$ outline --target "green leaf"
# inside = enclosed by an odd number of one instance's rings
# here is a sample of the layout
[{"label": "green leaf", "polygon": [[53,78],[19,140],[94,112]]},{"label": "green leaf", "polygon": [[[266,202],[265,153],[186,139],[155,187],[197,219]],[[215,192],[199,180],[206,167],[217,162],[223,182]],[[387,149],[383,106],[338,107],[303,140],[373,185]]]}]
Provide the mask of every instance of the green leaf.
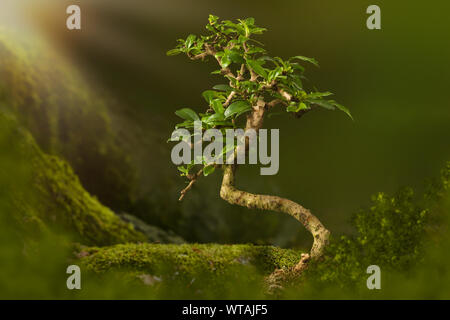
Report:
[{"label": "green leaf", "polygon": [[278,62],[273,58],[269,56],[263,56],[258,59],[260,60],[273,62],[271,63],[275,64],[278,68],[280,66]]},{"label": "green leaf", "polygon": [[253,26],[255,22],[255,19],[251,17],[248,18],[244,20],[245,24],[249,26]]},{"label": "green leaf", "polygon": [[310,63],[318,67],[319,67],[318,61],[313,58],[311,58],[303,56],[294,56],[289,59],[289,61],[296,59],[303,61],[309,62]]},{"label": "green leaf", "polygon": [[229,59],[234,63],[240,64],[244,63],[243,53],[240,52],[235,50],[227,50],[226,49],[225,54],[228,58]]},{"label": "green leaf", "polygon": [[239,115],[252,109],[251,108],[250,104],[246,101],[240,100],[234,102],[225,110],[224,114],[227,119],[231,117],[236,114],[240,114]]},{"label": "green leaf", "polygon": [[176,129],[181,128],[193,128],[194,126],[194,122],[191,120],[187,120],[183,122],[176,125]]},{"label": "green leaf", "polygon": [[178,166],[177,169],[181,172],[182,172],[181,176],[186,176],[188,175],[190,170],[194,167],[195,164],[192,162],[190,163],[185,166]]},{"label": "green leaf", "polygon": [[187,175],[189,172],[189,170],[183,166],[178,166],[177,169],[182,173],[185,175]]},{"label": "green leaf", "polygon": [[320,98],[324,97],[329,96],[334,94],[330,92],[313,92],[309,94],[308,93],[308,98],[314,99],[319,98]]},{"label": "green leaf", "polygon": [[225,110],[220,100],[216,99],[215,99],[211,102],[211,106],[216,113],[217,114],[223,115]]},{"label": "green leaf", "polygon": [[344,106],[340,104],[333,100],[309,99],[307,99],[307,101],[313,104],[319,105],[319,106],[329,110],[335,110],[336,108],[339,110],[344,112],[345,113],[353,120],[353,118],[349,110]]},{"label": "green leaf", "polygon": [[226,20],[222,22],[224,26],[228,27],[230,31],[235,32],[241,35],[245,35],[245,30],[241,25],[237,24],[234,23],[228,20]]},{"label": "green leaf", "polygon": [[224,54],[220,59],[222,69],[223,68],[227,68],[232,62],[232,61],[229,55]]},{"label": "green leaf", "polygon": [[[260,47],[254,46],[252,46],[247,52],[247,54],[264,53],[266,53],[266,50]],[[258,58],[261,59],[263,58]]]},{"label": "green leaf", "polygon": [[342,105],[338,103],[333,100],[331,100],[330,103],[332,103],[336,108],[345,113],[353,120],[354,120],[349,110],[349,109]]},{"label": "green leaf", "polygon": [[284,69],[287,69],[290,65],[290,63],[286,61],[285,62],[282,58],[278,57],[274,57],[274,60],[278,62]]},{"label": "green leaf", "polygon": [[335,110],[335,105],[326,100],[316,99],[308,99],[306,100],[312,104],[314,104],[329,110]]},{"label": "green leaf", "polygon": [[195,35],[191,34],[187,37],[187,38],[185,42],[185,45],[187,49],[191,48],[195,41],[196,37]]},{"label": "green leaf", "polygon": [[214,24],[218,21],[219,17],[211,14],[209,16],[209,23],[213,25]]},{"label": "green leaf", "polygon": [[213,165],[209,165],[204,167],[203,168],[203,175],[206,176],[210,175],[211,174],[215,171],[215,166]]},{"label": "green leaf", "polygon": [[293,102],[287,107],[286,111],[291,112],[298,112],[302,110],[308,110],[311,108],[308,106],[303,102],[297,103]]},{"label": "green leaf", "polygon": [[277,77],[282,74],[282,69],[279,67],[278,67],[273,70],[270,71],[268,75],[267,80],[269,83],[274,80],[276,80]]},{"label": "green leaf", "polygon": [[305,104],[306,103],[301,102],[298,107],[297,112],[303,110],[311,109]]},{"label": "green leaf", "polygon": [[259,45],[263,46],[265,45],[261,42],[251,38],[249,38],[248,41],[253,42]]},{"label": "green leaf", "polygon": [[174,56],[180,54],[182,51],[179,49],[173,49],[166,52],[167,57],[168,56]]},{"label": "green leaf", "polygon": [[207,103],[210,105],[212,101],[216,96],[217,95],[216,91],[211,90],[207,90],[203,92],[202,95]]},{"label": "green leaf", "polygon": [[213,127],[216,126],[222,126],[233,127],[233,125],[231,121],[225,121],[225,117],[223,114],[219,114],[215,113],[215,114],[210,115],[202,118],[202,122],[208,125]]},{"label": "green leaf", "polygon": [[213,89],[221,91],[230,92],[234,90],[232,87],[226,84],[218,84],[213,87]]},{"label": "green leaf", "polygon": [[299,64],[297,63],[291,63],[291,67],[295,70],[299,70],[301,74],[302,73],[305,71],[305,68]]},{"label": "green leaf", "polygon": [[267,78],[267,74],[266,70],[262,67],[261,62],[255,60],[247,59],[247,65],[256,73],[261,76],[265,79]]},{"label": "green leaf", "polygon": [[292,81],[291,84],[297,91],[298,89],[298,91],[303,89],[303,84],[299,76],[294,74],[290,74],[288,77],[290,78],[288,79]]},{"label": "green leaf", "polygon": [[286,109],[287,112],[296,112],[298,107],[299,106],[295,103],[290,103],[290,104]]},{"label": "green leaf", "polygon": [[199,118],[197,114],[192,109],[188,108],[183,108],[176,111],[175,114],[183,119],[188,120],[194,121],[199,120]]},{"label": "green leaf", "polygon": [[266,31],[268,30],[266,28],[254,27],[256,28],[252,28],[251,31],[252,34],[261,34]]},{"label": "green leaf", "polygon": [[238,20],[243,27],[245,32],[245,34],[244,32],[245,37],[249,37],[250,35],[250,30],[245,20],[238,19]]},{"label": "green leaf", "polygon": [[251,110],[251,108],[249,109],[245,109],[240,112],[236,114],[235,118],[237,118],[241,115],[249,111],[250,110]]}]

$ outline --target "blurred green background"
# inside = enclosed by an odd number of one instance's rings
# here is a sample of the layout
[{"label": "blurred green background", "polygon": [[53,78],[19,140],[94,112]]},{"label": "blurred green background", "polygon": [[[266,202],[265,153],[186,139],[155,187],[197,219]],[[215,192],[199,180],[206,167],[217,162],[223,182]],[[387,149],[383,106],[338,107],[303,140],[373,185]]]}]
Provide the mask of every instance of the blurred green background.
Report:
[{"label": "blurred green background", "polygon": [[[279,214],[263,213],[231,206],[219,199],[219,174],[199,181],[182,203],[177,203],[178,193],[186,184],[170,161],[170,146],[166,142],[177,120],[174,111],[181,107],[190,107],[199,112],[205,107],[200,93],[223,80],[209,73],[215,69],[212,63],[193,62],[182,56],[167,57],[165,52],[175,46],[176,39],[203,32],[210,12],[226,20],[254,16],[257,24],[269,30],[258,39],[264,42],[269,53],[275,56],[287,57],[299,54],[316,58],[322,67],[307,69],[307,76],[318,89],[334,91],[336,100],[350,108],[355,120],[351,122],[343,114],[324,111],[311,112],[299,120],[286,116],[274,117],[265,122],[267,128],[280,128],[280,170],[276,176],[260,176],[258,168],[246,167],[239,170],[238,183],[240,188],[257,193],[275,194],[292,199],[311,209],[334,234],[349,231],[348,218],[359,208],[369,205],[370,196],[379,191],[392,192],[406,185],[422,190],[428,177],[436,176],[450,156],[450,108],[447,88],[450,82],[449,3],[445,1],[431,1],[426,4],[408,1],[302,1],[158,1],[76,0],[82,10],[82,31],[69,31],[65,27],[67,0],[19,1],[4,0],[0,5],[0,27],[4,38],[11,46],[2,46],[4,55],[0,73],[1,102],[18,100],[15,109],[45,152],[63,156],[74,168],[85,188],[116,212],[128,212],[155,226],[175,232],[189,242],[252,243],[301,248],[309,247],[311,242],[308,234],[293,218]],[[381,7],[382,30],[366,29],[366,7],[375,3]],[[20,68],[35,75],[22,91],[17,90],[18,76],[11,76]],[[35,113],[27,111],[32,104],[40,106]],[[47,111],[50,115],[44,121],[38,117]],[[51,129],[53,123],[58,128],[56,137]],[[55,61],[61,61],[63,72]],[[105,129],[98,129],[100,122]]]}]

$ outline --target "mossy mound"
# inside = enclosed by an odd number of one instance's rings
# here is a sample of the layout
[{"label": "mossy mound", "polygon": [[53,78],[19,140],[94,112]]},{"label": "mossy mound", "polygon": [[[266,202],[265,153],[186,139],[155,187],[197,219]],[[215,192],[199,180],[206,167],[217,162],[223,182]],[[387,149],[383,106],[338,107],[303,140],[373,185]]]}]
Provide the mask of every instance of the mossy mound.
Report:
[{"label": "mossy mound", "polygon": [[218,298],[228,296],[239,296],[243,297],[251,291],[251,296],[255,299],[255,294],[262,298],[264,294],[263,288],[264,284],[263,277],[268,275],[276,269],[293,267],[299,261],[301,252],[270,246],[257,246],[250,244],[229,245],[209,244],[147,244],[121,244],[113,246],[100,248],[81,248],[77,256],[81,259],[77,262],[85,271],[103,275],[109,279],[111,274],[121,274],[120,279],[128,279],[138,284],[149,286],[158,297],[164,297],[191,298],[195,297],[208,298]]},{"label": "mossy mound", "polygon": [[69,165],[64,161],[54,156],[45,155],[34,161],[34,184],[38,193],[40,212],[46,216],[42,217],[49,223],[59,226],[64,226],[71,229],[82,238],[85,243],[101,245],[106,245],[116,243],[147,241],[147,238],[141,233],[137,231],[128,223],[123,222],[117,215],[108,208],[104,206],[95,198],[90,195],[81,185],[78,179]]},{"label": "mossy mound", "polygon": [[51,156],[42,152],[30,134],[18,124],[14,117],[7,112],[0,111],[0,145],[2,152],[2,160],[5,164],[0,175],[2,187],[0,197],[8,200],[12,213],[21,226],[27,231],[49,227],[54,230],[61,230],[66,233],[75,235],[78,241],[88,245],[109,245],[119,243],[152,241],[157,242],[167,241],[171,237],[165,236],[161,238],[162,229],[152,234],[148,232],[145,234],[136,230],[131,223],[124,222],[121,218],[108,208],[104,206],[84,189],[68,163],[55,156]]},{"label": "mossy mound", "polygon": [[157,274],[165,270],[172,269],[186,275],[192,275],[206,273],[219,274],[225,272],[225,269],[235,266],[253,266],[262,274],[268,274],[277,269],[291,267],[298,263],[301,253],[290,249],[286,249],[270,246],[258,246],[250,244],[223,245],[217,244],[158,244],[143,243],[139,244],[120,244],[113,246],[99,248],[95,247],[88,247],[80,250],[81,262],[90,270],[99,273],[116,269],[122,269],[146,272],[152,274]]},{"label": "mossy mound", "polygon": [[29,131],[43,152],[61,157],[68,161],[87,190],[98,197],[102,203],[116,210],[128,210],[137,196],[136,173],[127,147],[130,143],[127,135],[131,127],[123,118],[116,115],[110,106],[115,104],[109,98],[105,97],[81,76],[78,70],[57,55],[44,43],[37,39],[18,37],[13,31],[0,28],[0,102],[9,111],[13,113],[20,124]]}]

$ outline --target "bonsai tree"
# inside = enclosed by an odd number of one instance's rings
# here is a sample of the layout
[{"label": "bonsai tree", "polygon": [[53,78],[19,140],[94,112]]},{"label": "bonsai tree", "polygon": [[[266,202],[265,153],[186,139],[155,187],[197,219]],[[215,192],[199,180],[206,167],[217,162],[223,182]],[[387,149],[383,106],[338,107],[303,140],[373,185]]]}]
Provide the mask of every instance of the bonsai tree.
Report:
[{"label": "bonsai tree", "polygon": [[[253,17],[234,22],[227,20],[221,22],[217,16],[210,15],[206,28],[209,34],[200,36],[191,34],[185,39],[179,39],[177,47],[167,52],[169,56],[185,53],[191,60],[214,60],[220,67],[211,74],[223,76],[227,82],[215,86],[210,90],[202,92],[207,104],[204,112],[198,114],[190,108],[179,109],[176,114],[184,120],[175,127],[193,129],[195,121],[201,121],[202,130],[213,128],[220,130],[241,128],[245,131],[252,130],[259,131],[263,126],[264,117],[273,110],[280,109],[297,118],[317,108],[332,110],[338,109],[344,112],[351,118],[349,110],[335,101],[325,99],[333,93],[308,90],[304,85],[304,68],[301,63],[309,63],[318,67],[316,59],[300,56],[295,56],[285,60],[279,57],[268,56],[261,43],[253,39],[252,36],[261,34],[267,29],[256,26]],[[187,177],[189,183],[181,192],[180,201],[200,177],[209,175],[217,168],[223,168],[223,179],[219,195],[229,203],[241,206],[281,212],[289,214],[302,223],[305,228],[312,234],[314,241],[309,254],[304,253],[295,270],[302,270],[310,260],[317,259],[322,255],[329,238],[330,233],[315,215],[301,205],[288,199],[272,195],[261,195],[239,190],[235,186],[235,178],[237,163],[225,164],[204,161],[200,164],[192,162],[178,167],[181,175]],[[247,120],[241,121],[245,115]],[[193,170],[196,166],[201,168]]]}]

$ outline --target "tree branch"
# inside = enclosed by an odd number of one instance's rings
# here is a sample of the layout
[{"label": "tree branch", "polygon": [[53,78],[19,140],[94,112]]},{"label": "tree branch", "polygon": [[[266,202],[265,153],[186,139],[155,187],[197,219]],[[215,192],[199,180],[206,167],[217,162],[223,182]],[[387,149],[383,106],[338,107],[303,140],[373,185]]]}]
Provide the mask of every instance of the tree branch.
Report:
[{"label": "tree branch", "polygon": [[284,98],[288,101],[291,101],[292,99],[292,95],[291,95],[285,91],[280,88],[279,87],[278,91],[283,97]]},{"label": "tree branch", "polygon": [[185,195],[193,186],[199,177],[203,175],[203,170],[201,169],[196,173],[189,177],[190,181],[189,183],[180,193],[179,201],[182,201],[185,196]]},{"label": "tree branch", "polygon": [[200,54],[198,54],[194,56],[190,54],[188,54],[188,57],[192,60],[200,60],[198,59],[205,60],[203,59],[209,55],[205,52],[204,52]]},{"label": "tree branch", "polygon": [[279,104],[285,104],[285,102],[279,99],[275,99],[273,100],[268,103],[267,102],[267,107],[270,108],[272,108]]},{"label": "tree branch", "polygon": [[307,230],[312,234],[314,241],[310,253],[310,259],[318,259],[323,253],[325,246],[327,245],[330,233],[323,225],[316,216],[313,215],[310,211],[299,204],[290,200],[276,196],[254,194],[239,190],[234,186],[235,182],[235,165],[225,165],[223,179],[220,194],[221,198],[230,203],[253,209],[268,210],[286,213],[290,215],[302,223]]},{"label": "tree branch", "polygon": [[245,64],[241,64],[241,67],[237,78],[235,78],[239,81],[240,81],[244,80],[244,76],[245,72],[246,69]]},{"label": "tree branch", "polygon": [[205,52],[198,54],[194,56],[188,53],[188,57],[192,60],[197,60],[201,59],[204,60],[204,58],[208,56],[214,56],[218,63],[221,68],[221,72],[222,74],[230,77],[236,79],[236,77],[233,73],[230,68],[223,68],[221,63],[221,59],[220,58],[216,56],[216,51],[214,48],[207,44],[204,45],[205,49]]},{"label": "tree branch", "polygon": [[226,108],[230,103],[233,98],[236,94],[236,92],[234,91],[232,91],[227,98],[223,106]]}]

